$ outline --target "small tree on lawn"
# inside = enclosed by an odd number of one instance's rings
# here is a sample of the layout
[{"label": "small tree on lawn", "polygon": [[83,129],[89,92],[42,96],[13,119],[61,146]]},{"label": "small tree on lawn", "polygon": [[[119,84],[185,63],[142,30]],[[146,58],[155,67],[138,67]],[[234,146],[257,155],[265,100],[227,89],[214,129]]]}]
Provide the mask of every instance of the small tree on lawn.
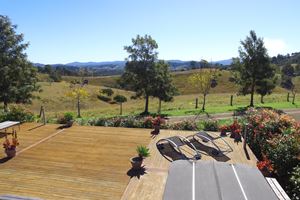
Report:
[{"label": "small tree on lawn", "polygon": [[205,109],[206,99],[206,97],[209,93],[211,88],[213,88],[217,86],[216,75],[217,70],[212,68],[207,68],[209,69],[200,69],[195,73],[189,77],[189,80],[194,87],[198,89],[203,96],[203,100],[202,111],[206,110]]},{"label": "small tree on lawn", "polygon": [[162,112],[161,111],[161,103],[162,101],[167,102],[169,102],[173,100],[173,96],[177,94],[178,92],[176,88],[173,83],[172,77],[169,68],[169,64],[166,62],[162,60],[159,61],[159,62],[155,64],[155,69],[157,76],[156,74],[155,79],[153,82],[153,96],[158,98],[159,100],[159,102],[158,113]]},{"label": "small tree on lawn", "polygon": [[276,79],[264,79],[258,82],[258,86],[256,90],[257,93],[261,95],[261,103],[264,104],[264,100],[263,99],[265,95],[267,95],[271,94],[273,90],[276,86]]},{"label": "small tree on lawn", "polygon": [[297,90],[295,84],[293,82],[293,77],[295,76],[293,67],[290,65],[286,65],[282,68],[281,81],[281,86],[289,91],[293,94],[293,98],[292,102],[294,105],[295,101],[295,98]]},{"label": "small tree on lawn", "polygon": [[109,97],[111,97],[114,93],[114,91],[110,88],[104,88],[106,89],[102,89],[101,92],[102,93],[108,96]]},{"label": "small tree on lawn", "polygon": [[233,59],[233,70],[236,82],[240,87],[240,93],[244,95],[250,94],[250,106],[253,107],[254,105],[254,94],[260,82],[265,79],[273,79],[275,74],[272,72],[273,68],[270,64],[270,60],[267,53],[267,50],[264,45],[263,39],[257,37],[255,31],[250,31],[250,36],[247,36],[245,40],[241,42],[241,46],[239,49],[239,58]]},{"label": "small tree on lawn", "polygon": [[84,84],[75,83],[71,83],[70,88],[70,90],[66,95],[71,98],[75,100],[76,100],[77,104],[77,117],[80,118],[81,116],[81,101],[89,96],[89,95],[85,88],[84,89]]},{"label": "small tree on lawn", "polygon": [[113,98],[114,100],[114,101],[120,105],[120,115],[122,115],[122,104],[126,102],[127,102],[127,98],[125,96],[121,95],[117,95]]},{"label": "small tree on lawn", "polygon": [[10,20],[7,16],[0,15],[0,77],[0,102],[3,102],[4,106],[4,110],[8,110],[8,103],[30,103],[33,97],[34,97],[32,93],[39,90],[39,86],[36,84],[38,80],[37,75],[37,71],[33,66],[27,59],[25,52],[24,52],[28,46],[28,43],[23,43],[23,34],[17,34],[16,31],[17,26],[12,24]]}]

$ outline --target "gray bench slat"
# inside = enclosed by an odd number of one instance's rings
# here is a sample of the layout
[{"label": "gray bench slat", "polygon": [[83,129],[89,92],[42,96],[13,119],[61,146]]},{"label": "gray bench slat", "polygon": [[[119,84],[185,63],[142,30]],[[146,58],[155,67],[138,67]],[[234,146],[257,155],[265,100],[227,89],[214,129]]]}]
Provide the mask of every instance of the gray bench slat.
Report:
[{"label": "gray bench slat", "polygon": [[180,200],[188,200],[192,199],[192,190],[193,170],[193,163],[185,160],[178,160],[180,161],[176,161],[176,164],[172,163],[170,167],[166,185],[163,199],[166,200],[173,200],[175,199]]},{"label": "gray bench slat", "polygon": [[201,199],[199,198],[200,196],[202,200],[220,199],[219,193],[218,192],[217,181],[215,177],[215,171],[213,167],[212,168],[213,162],[197,162],[195,165],[195,195],[196,199]]},{"label": "gray bench slat", "polygon": [[278,199],[278,198],[269,185],[262,174],[261,173],[257,168],[255,168],[240,164],[236,165],[236,163],[234,166],[236,170],[238,176],[246,195],[248,200],[255,200],[259,199],[268,200],[273,200]]},{"label": "gray bench slat", "polygon": [[219,183],[220,192],[222,196],[222,200],[244,199],[244,197],[237,180],[236,179],[234,172],[232,168],[231,164],[224,163],[220,162],[214,162],[215,167],[216,171],[216,176],[218,177]]}]

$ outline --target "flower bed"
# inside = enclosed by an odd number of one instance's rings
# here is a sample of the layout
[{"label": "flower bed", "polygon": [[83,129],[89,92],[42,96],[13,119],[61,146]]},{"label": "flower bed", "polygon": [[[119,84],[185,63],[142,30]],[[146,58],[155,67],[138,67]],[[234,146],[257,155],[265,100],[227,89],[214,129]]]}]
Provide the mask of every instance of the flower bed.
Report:
[{"label": "flower bed", "polygon": [[245,114],[243,127],[246,132],[246,141],[256,156],[259,160],[258,167],[264,174],[268,174],[277,178],[281,185],[285,187],[287,192],[293,199],[297,199],[294,193],[295,189],[293,185],[299,186],[299,179],[294,184],[290,184],[290,180],[295,169],[300,160],[300,128],[299,123],[289,116],[284,114],[280,114],[272,110],[264,109],[260,110],[250,109]]},{"label": "flower bed", "polygon": [[169,124],[165,123],[165,119],[159,116],[158,117],[146,116],[148,117],[132,116],[126,116],[128,117],[121,116],[123,117],[103,118],[97,118],[88,120],[88,122],[84,124],[86,125],[97,126],[118,127],[137,128],[149,128],[151,129],[156,127],[154,126],[160,126],[161,129],[183,130],[199,130],[198,126],[195,122],[190,120],[186,120],[179,122],[171,124]]}]

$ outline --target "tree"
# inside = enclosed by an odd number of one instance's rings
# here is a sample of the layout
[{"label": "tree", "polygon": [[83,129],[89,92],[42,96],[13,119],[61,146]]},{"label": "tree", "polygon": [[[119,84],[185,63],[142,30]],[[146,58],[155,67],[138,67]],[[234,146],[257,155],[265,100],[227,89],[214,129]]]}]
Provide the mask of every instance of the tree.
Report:
[{"label": "tree", "polygon": [[267,95],[271,94],[273,90],[276,86],[276,78],[272,79],[263,79],[258,82],[258,87],[256,88],[256,92],[261,95],[261,102],[263,105],[264,101],[263,99],[265,95]]},{"label": "tree", "polygon": [[[289,91],[291,91],[293,95],[293,99],[292,103],[294,104],[296,93],[297,91],[294,83],[293,82],[293,77],[295,76],[294,72],[294,68],[290,65],[286,65],[282,67],[281,82],[281,86]],[[289,95],[288,97],[288,102],[289,100]]]},{"label": "tree", "polygon": [[262,38],[257,38],[255,31],[250,31],[250,36],[247,36],[245,40],[241,42],[241,46],[239,49],[239,58],[232,59],[234,63],[233,66],[233,70],[236,82],[236,83],[240,85],[240,93],[244,95],[250,94],[250,106],[253,107],[254,105],[254,94],[260,82],[265,79],[272,79],[274,76],[273,69],[270,64],[270,60]]},{"label": "tree", "polygon": [[84,84],[76,82],[74,82],[70,84],[70,91],[65,95],[76,100],[77,104],[77,117],[80,118],[81,116],[81,102],[83,99],[88,97],[89,95],[85,88],[84,89]]},{"label": "tree", "polygon": [[206,69],[199,69],[196,73],[192,74],[189,78],[189,80],[194,87],[199,89],[199,91],[203,96],[203,100],[202,111],[206,110],[205,109],[206,99],[206,97],[209,93],[210,89],[216,87],[217,85],[216,76],[217,70],[212,68],[208,68]]},{"label": "tree", "polygon": [[162,112],[161,111],[161,103],[162,101],[167,102],[169,102],[173,100],[173,96],[177,94],[178,92],[175,86],[174,87],[172,77],[169,69],[169,65],[166,61],[161,60],[155,64],[155,67],[156,75],[154,79],[152,87],[153,91],[152,93],[155,98],[156,96],[159,100],[159,104],[158,113]]},{"label": "tree", "polygon": [[195,61],[191,61],[190,64],[191,69],[196,69],[197,67],[197,62]]},{"label": "tree", "polygon": [[127,98],[125,96],[121,95],[117,95],[113,98],[114,100],[114,101],[118,103],[120,106],[120,115],[122,115],[122,104],[125,102],[127,102]]},{"label": "tree", "polygon": [[120,82],[123,87],[127,89],[135,91],[136,93],[134,97],[145,97],[145,108],[143,114],[148,114],[149,97],[153,95],[153,90],[152,86],[154,82],[156,74],[155,67],[155,62],[157,59],[157,54],[158,54],[156,50],[158,46],[155,40],[151,36],[147,35],[143,37],[137,34],[137,37],[132,39],[132,46],[125,46],[124,48],[129,55],[126,62],[125,71],[121,77]]},{"label": "tree", "polygon": [[114,91],[110,88],[105,88],[101,90],[101,94],[102,93],[108,96],[109,97],[111,97],[114,93]]},{"label": "tree", "polygon": [[4,109],[7,110],[8,104],[13,102],[18,103],[30,103],[33,97],[32,93],[39,90],[39,86],[36,84],[38,80],[37,77],[36,70],[28,60],[26,55],[24,51],[25,51],[29,44],[23,42],[23,34],[17,34],[16,31],[17,26],[12,24],[10,20],[7,16],[0,15],[0,72],[1,76],[0,81],[0,102],[4,102]]},{"label": "tree", "polygon": [[300,64],[296,64],[298,65],[295,65],[295,74],[296,76],[300,76]]},{"label": "tree", "polygon": [[198,63],[200,63],[200,68],[205,68],[209,67],[209,65],[208,61],[207,61],[203,59],[200,59],[202,60]]}]

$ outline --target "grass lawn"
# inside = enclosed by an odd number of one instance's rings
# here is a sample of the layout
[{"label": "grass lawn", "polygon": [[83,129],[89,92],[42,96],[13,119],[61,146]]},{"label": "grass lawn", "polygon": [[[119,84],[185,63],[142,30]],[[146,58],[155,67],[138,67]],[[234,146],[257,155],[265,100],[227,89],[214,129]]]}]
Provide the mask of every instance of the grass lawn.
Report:
[{"label": "grass lawn", "polygon": [[[47,118],[54,118],[58,115],[67,111],[76,112],[76,101],[65,96],[67,91],[69,91],[69,84],[66,82],[56,83],[40,82],[43,92],[36,94],[40,97],[38,99],[34,99],[33,104],[29,105],[28,108],[38,114],[41,105],[45,106]],[[88,98],[82,101],[82,115],[84,118],[104,116],[105,117],[119,115],[119,104],[111,104],[101,101],[96,97],[102,87],[93,85],[88,85],[86,88],[90,95]],[[203,98],[196,94],[188,94],[184,95],[176,96],[172,102],[162,103],[162,113],[172,116],[191,115],[199,114],[201,107],[202,99]],[[229,105],[231,93],[212,93],[207,96],[206,112],[211,114],[214,113],[231,112],[240,107],[248,106],[249,102],[250,96],[238,96],[234,95],[233,106]],[[279,93],[277,92],[265,97],[265,104],[260,104],[260,97],[256,95],[255,98],[255,106],[263,106],[272,107],[280,109],[285,108],[298,108],[300,105],[300,96],[296,96],[296,103],[294,106],[291,102],[286,102],[286,92]],[[114,89],[115,94],[121,94],[126,96],[129,101],[123,104],[123,115],[133,115],[141,113],[144,108],[145,99],[140,99],[134,100],[129,97],[133,95],[133,92],[116,89]],[[149,111],[153,113],[157,112],[158,106],[158,100],[154,98],[150,98]],[[199,97],[199,108],[195,110],[195,98]]]}]

